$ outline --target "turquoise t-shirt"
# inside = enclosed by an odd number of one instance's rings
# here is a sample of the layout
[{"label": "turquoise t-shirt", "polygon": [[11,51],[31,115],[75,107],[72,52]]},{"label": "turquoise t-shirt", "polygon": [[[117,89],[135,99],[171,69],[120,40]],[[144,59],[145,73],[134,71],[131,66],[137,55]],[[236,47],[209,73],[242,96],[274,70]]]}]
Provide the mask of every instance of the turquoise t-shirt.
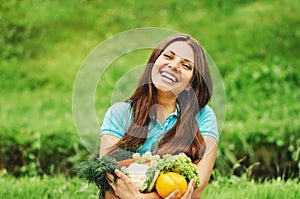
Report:
[{"label": "turquoise t-shirt", "polygon": [[[132,111],[130,102],[119,102],[114,104],[110,107],[106,113],[102,124],[100,133],[101,135],[106,134],[112,135],[117,137],[122,138],[126,132],[127,132],[133,121]],[[137,126],[136,128],[149,128],[148,136],[144,144],[139,150],[140,153],[144,153],[148,151],[152,151],[153,147],[156,145],[159,140],[167,131],[173,127],[177,120],[178,113],[178,109],[177,109],[172,113],[161,123],[157,121],[155,122],[150,122],[150,125],[147,127],[141,127]],[[218,134],[217,123],[215,115],[212,109],[206,104],[199,112],[195,117],[196,121],[198,124],[201,134],[207,136],[212,136],[218,142],[219,138]]]}]

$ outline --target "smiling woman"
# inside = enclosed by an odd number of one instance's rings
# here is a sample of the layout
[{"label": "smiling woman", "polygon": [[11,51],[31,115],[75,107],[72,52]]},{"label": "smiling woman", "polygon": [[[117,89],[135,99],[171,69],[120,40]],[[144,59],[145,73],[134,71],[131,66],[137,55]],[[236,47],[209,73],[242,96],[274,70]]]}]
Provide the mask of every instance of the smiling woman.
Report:
[{"label": "smiling woman", "polygon": [[154,84],[158,91],[161,91],[167,93],[168,91],[172,95],[177,95],[181,93],[185,89],[189,89],[190,82],[193,75],[194,67],[193,61],[188,60],[194,60],[194,55],[193,50],[190,45],[185,42],[181,41],[177,41],[169,45],[157,59],[153,67],[152,72],[152,80]]},{"label": "smiling woman", "polygon": [[[158,44],[151,54],[143,74],[135,91],[125,102],[120,102],[112,105],[106,114],[101,129],[100,157],[107,155],[113,155],[122,150],[139,153],[143,154],[149,152],[160,155],[185,153],[198,168],[201,185],[195,188],[192,181],[191,181],[187,191],[181,198],[200,198],[205,187],[210,177],[216,156],[218,137],[218,132],[216,118],[213,110],[207,104],[212,96],[212,83],[207,61],[204,51],[197,40],[185,34],[175,34]],[[156,192],[146,193],[140,193],[132,180],[119,172],[114,173],[119,177],[117,185],[113,185],[114,195],[106,193],[106,198],[114,198],[117,196],[121,198],[130,198],[140,196],[139,198],[161,198]],[[170,194],[167,198],[173,198],[177,194]]]}]

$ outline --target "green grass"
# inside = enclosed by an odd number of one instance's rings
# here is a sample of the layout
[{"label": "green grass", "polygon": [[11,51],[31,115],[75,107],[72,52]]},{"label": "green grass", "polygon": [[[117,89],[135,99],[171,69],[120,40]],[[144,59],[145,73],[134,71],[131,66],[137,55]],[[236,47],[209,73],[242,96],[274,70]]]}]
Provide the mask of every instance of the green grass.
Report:
[{"label": "green grass", "polygon": [[295,199],[300,197],[299,183],[295,180],[289,180],[285,182],[279,179],[275,180],[258,183],[253,181],[249,181],[242,178],[237,178],[233,176],[230,178],[225,178],[213,181],[208,185],[204,193],[203,198],[212,199],[216,198],[229,199],[239,198],[248,199],[258,199],[256,198],[264,199],[287,198],[291,199]]},{"label": "green grass", "polygon": [[[67,198],[86,199],[96,199],[98,196],[98,190],[94,184],[88,185],[87,182],[77,178],[68,178],[61,176],[38,178],[16,178],[5,176],[7,177],[0,178],[0,198],[8,198],[6,199],[14,198],[25,199],[29,198],[34,199],[41,199],[45,198],[50,199],[63,199]],[[283,198],[296,199],[300,197],[299,183],[295,180],[282,181],[281,179],[258,183],[240,178],[233,177],[228,179],[226,178],[215,180],[208,184],[203,196],[203,198],[212,199],[218,198],[227,199],[237,199],[241,198],[254,199],[260,198],[261,199],[279,199]]]},{"label": "green grass", "polygon": [[13,198],[26,199],[30,198],[33,199],[57,199],[70,198],[98,199],[97,195],[98,191],[96,186],[89,186],[86,182],[76,178],[68,179],[63,176],[55,176],[57,177],[31,178],[18,178],[8,177],[0,178],[0,198],[4,198],[13,199]]}]

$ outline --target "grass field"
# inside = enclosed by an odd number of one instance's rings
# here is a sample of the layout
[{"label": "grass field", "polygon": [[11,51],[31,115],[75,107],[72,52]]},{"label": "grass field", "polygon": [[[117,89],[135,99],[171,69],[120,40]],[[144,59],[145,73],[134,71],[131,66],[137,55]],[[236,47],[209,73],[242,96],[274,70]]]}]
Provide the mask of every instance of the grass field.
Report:
[{"label": "grass field", "polygon": [[[83,181],[77,178],[66,179],[64,176],[57,176],[56,177],[32,178],[22,178],[18,179],[11,177],[0,178],[0,198],[37,199],[63,199],[67,198],[86,199],[94,199],[98,198],[98,190],[94,184],[88,185],[86,181]],[[212,199],[220,198],[225,199],[259,199],[257,198],[266,199],[280,199],[284,198],[293,199],[298,199],[300,196],[299,183],[295,180],[289,180],[285,182],[280,179],[259,183],[240,178],[230,177],[232,178],[225,178],[214,181],[208,185],[206,190],[204,193],[203,198]]]}]

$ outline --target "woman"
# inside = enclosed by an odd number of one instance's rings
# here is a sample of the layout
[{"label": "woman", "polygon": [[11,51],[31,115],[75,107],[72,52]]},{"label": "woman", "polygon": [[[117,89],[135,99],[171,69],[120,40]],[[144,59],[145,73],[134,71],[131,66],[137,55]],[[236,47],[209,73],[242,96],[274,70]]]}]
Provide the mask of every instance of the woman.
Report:
[{"label": "woman", "polygon": [[[143,153],[150,151],[154,154],[176,154],[183,152],[190,157],[193,162],[198,167],[201,180],[201,186],[193,189],[193,181],[190,182],[189,187],[185,194],[182,198],[201,198],[203,191],[209,180],[216,157],[217,150],[218,134],[215,115],[211,108],[207,105],[211,97],[212,91],[212,83],[208,66],[204,51],[197,41],[189,36],[184,34],[175,34],[163,41],[153,50],[137,88],[131,97],[124,102],[114,104],[107,112],[102,125],[101,130],[100,157],[104,155],[111,155],[119,149],[129,150],[135,152]],[[139,192],[137,188],[132,181],[120,172],[116,170],[115,174],[119,177],[115,185],[111,184],[115,194],[106,193],[105,198],[160,198],[158,194],[154,192],[144,194]],[[112,180],[112,175],[108,174],[108,180]],[[167,198],[174,198],[175,192]]]}]

